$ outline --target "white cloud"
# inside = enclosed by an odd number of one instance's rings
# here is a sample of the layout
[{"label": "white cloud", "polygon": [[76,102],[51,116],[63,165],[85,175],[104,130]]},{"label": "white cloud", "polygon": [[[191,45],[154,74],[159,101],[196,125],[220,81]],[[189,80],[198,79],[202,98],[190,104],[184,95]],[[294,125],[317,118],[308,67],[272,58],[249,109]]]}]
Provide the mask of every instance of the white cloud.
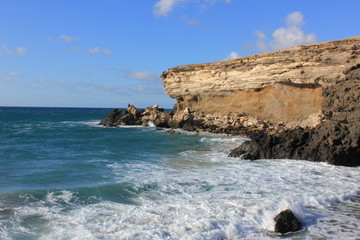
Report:
[{"label": "white cloud", "polygon": [[286,24],[286,27],[282,27],[275,30],[272,34],[273,39],[269,42],[265,41],[266,36],[263,32],[257,31],[254,33],[257,37],[256,46],[260,51],[265,52],[271,50],[278,50],[296,46],[299,45],[315,43],[317,39],[315,34],[309,34],[305,33],[301,27],[305,23],[304,18],[301,12],[292,12],[287,16],[285,20]]},{"label": "white cloud", "polygon": [[11,56],[17,55],[21,56],[25,55],[26,51],[26,48],[24,47],[18,47],[14,50],[10,49],[7,45],[2,45],[0,52],[0,55]]},{"label": "white cloud", "polygon": [[15,81],[16,80],[12,77],[0,77],[0,84],[7,84],[7,83]]},{"label": "white cloud", "polygon": [[191,26],[197,27],[201,27],[203,25],[200,21],[194,20],[188,20],[184,21],[187,22],[185,23]]},{"label": "white cloud", "polygon": [[43,89],[46,87],[36,84],[27,84],[29,85],[24,85],[29,88],[39,89]]},{"label": "white cloud", "polygon": [[21,73],[17,72],[9,72],[7,73],[6,74],[6,75],[11,76],[19,75]]},{"label": "white cloud", "polygon": [[259,31],[255,31],[254,34],[255,35],[260,39],[265,39],[265,34],[263,32]]},{"label": "white cloud", "polygon": [[96,47],[88,49],[88,53],[93,54],[99,54],[112,55],[112,51],[106,48],[100,49],[102,48]]},{"label": "white cloud", "polygon": [[124,70],[124,71],[126,78],[131,79],[146,81],[151,81],[160,80],[160,76],[156,74],[146,71],[138,71]]},{"label": "white cloud", "polygon": [[154,6],[153,13],[157,16],[166,16],[172,11],[174,6],[183,0],[159,0]]},{"label": "white cloud", "polygon": [[272,35],[274,39],[269,44],[272,49],[275,50],[283,49],[299,45],[308,44],[316,42],[316,38],[315,34],[305,34],[302,29],[296,26],[290,26],[292,27],[284,28],[280,28],[274,31]]},{"label": "white cloud", "polygon": [[134,93],[139,94],[153,95],[151,94],[163,94],[163,88],[161,86],[157,87],[152,87],[146,86],[148,87],[140,86],[134,86],[129,89]]},{"label": "white cloud", "polygon": [[73,37],[68,35],[62,34],[64,35],[60,35],[58,38],[68,43],[79,40],[81,39],[78,37]]},{"label": "white cloud", "polygon": [[9,49],[7,45],[3,45],[1,49],[1,55],[13,55],[13,52]]},{"label": "white cloud", "polygon": [[227,57],[225,60],[229,60],[237,58],[241,57],[240,56],[237,52],[231,52]]},{"label": "white cloud", "polygon": [[158,0],[158,2],[154,5],[153,12],[155,16],[168,16],[173,10],[175,6],[181,3],[201,2],[203,2],[204,3],[200,5],[203,7],[205,7],[210,4],[215,4],[216,2],[223,1],[227,3],[231,3],[233,1],[231,0],[185,0]]},{"label": "white cloud", "polygon": [[266,37],[264,33],[260,31],[255,31],[254,34],[255,35],[257,36],[256,46],[261,52],[265,52],[269,51],[269,49],[266,42],[265,41]]},{"label": "white cloud", "polygon": [[106,85],[90,83],[82,82],[70,82],[62,80],[56,82],[58,84],[63,88],[71,92],[81,93],[86,94],[88,94],[95,90],[99,91],[106,92],[117,95],[126,95],[127,91],[122,86],[110,85]]},{"label": "white cloud", "polygon": [[26,48],[24,47],[20,47],[16,48],[16,54],[21,56],[25,55],[26,51]]},{"label": "white cloud", "polygon": [[304,24],[304,18],[302,14],[300,13],[302,12],[295,12],[291,13],[286,17],[285,22],[286,20],[286,25],[289,26],[299,26],[303,24]]},{"label": "white cloud", "polygon": [[18,72],[6,72],[8,73],[4,73],[0,74],[1,75],[5,77],[0,77],[0,84],[8,84],[8,83],[16,81],[15,77],[14,76],[21,74]]}]

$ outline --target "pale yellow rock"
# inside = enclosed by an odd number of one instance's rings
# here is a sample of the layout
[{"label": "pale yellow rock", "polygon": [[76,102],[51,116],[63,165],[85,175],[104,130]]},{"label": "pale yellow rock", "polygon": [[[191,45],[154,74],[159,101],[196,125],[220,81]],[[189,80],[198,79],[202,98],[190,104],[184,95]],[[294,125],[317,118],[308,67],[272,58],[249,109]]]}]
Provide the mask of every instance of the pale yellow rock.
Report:
[{"label": "pale yellow rock", "polygon": [[308,121],[310,125],[317,121],[306,120],[309,116],[313,118],[321,109],[323,88],[345,79],[344,71],[360,62],[360,36],[334,41],[305,45],[277,51],[253,55],[227,61],[202,64],[185,65],[172,68],[162,74],[163,83],[167,94],[177,100],[177,110],[183,110],[188,107],[192,111],[208,114],[220,113],[224,114],[231,113],[245,113],[274,123],[281,122],[289,123],[299,121]]}]

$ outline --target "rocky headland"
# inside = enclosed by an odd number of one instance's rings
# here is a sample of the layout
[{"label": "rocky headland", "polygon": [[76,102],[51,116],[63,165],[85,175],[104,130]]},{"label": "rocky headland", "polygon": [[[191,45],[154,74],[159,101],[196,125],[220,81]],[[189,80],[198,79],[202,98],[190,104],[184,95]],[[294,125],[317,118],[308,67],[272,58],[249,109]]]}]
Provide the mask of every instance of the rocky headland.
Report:
[{"label": "rocky headland", "polygon": [[283,50],[253,55],[232,60],[212,63],[186,65],[172,68],[161,75],[166,93],[177,100],[173,111],[167,112],[157,106],[150,107],[140,111],[131,105],[123,112],[117,108],[100,123],[105,126],[130,125],[146,125],[153,124],[158,127],[173,128],[181,128],[185,130],[245,135],[250,137],[252,141],[247,141],[231,152],[229,156],[245,159],[276,158],[298,159],[327,162],[331,164],[350,166],[360,166],[360,36],[340,40],[294,47]]}]

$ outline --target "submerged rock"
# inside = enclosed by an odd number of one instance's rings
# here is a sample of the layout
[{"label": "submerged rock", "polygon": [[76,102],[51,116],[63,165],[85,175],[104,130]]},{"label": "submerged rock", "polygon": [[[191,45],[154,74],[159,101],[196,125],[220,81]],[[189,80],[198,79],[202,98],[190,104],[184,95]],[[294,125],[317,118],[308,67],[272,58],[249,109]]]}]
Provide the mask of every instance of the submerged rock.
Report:
[{"label": "submerged rock", "polygon": [[301,230],[302,226],[301,222],[297,219],[291,210],[286,210],[281,212],[274,218],[275,222],[275,232],[278,232],[282,234],[290,232],[295,232]]},{"label": "submerged rock", "polygon": [[167,131],[166,132],[173,135],[179,135],[182,133],[178,133],[180,132],[173,130],[175,129],[171,129]]}]

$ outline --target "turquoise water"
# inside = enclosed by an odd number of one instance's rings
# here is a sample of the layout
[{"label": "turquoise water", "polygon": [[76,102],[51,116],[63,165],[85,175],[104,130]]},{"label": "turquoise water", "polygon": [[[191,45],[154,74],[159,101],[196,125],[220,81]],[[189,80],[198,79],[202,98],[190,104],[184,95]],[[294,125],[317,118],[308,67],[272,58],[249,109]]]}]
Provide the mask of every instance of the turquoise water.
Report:
[{"label": "turquoise water", "polygon": [[292,208],[306,225],[306,230],[295,235],[295,239],[311,239],[332,238],[355,239],[359,236],[359,214],[353,209],[360,209],[357,198],[360,193],[359,181],[360,177],[359,168],[336,167],[320,163],[284,160],[264,160],[249,162],[227,157],[228,152],[246,138],[211,134],[197,134],[184,132],[180,135],[170,135],[164,130],[148,127],[103,128],[97,125],[112,109],[42,108],[0,108],[0,239],[220,239],[224,238],[239,239],[247,238],[268,239],[280,238],[272,232],[274,214],[285,208]]}]

